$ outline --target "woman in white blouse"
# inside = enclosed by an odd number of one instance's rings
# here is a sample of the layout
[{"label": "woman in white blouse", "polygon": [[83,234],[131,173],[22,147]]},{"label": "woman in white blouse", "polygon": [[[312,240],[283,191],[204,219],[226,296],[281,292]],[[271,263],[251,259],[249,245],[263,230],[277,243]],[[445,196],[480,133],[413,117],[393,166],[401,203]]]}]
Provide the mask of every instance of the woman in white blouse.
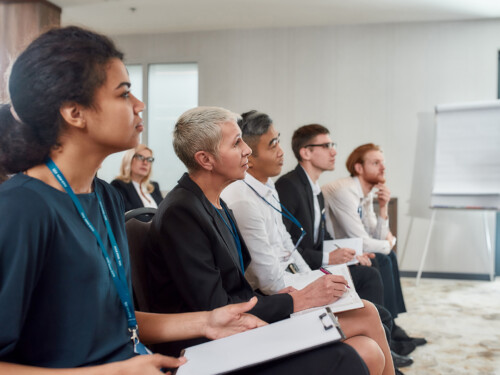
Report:
[{"label": "woman in white blouse", "polygon": [[158,183],[151,181],[150,180],[154,159],[152,150],[143,144],[139,144],[136,148],[128,150],[123,157],[120,169],[120,175],[111,183],[120,193],[124,200],[126,211],[142,207],[150,207],[157,208],[162,199],[161,192]]}]

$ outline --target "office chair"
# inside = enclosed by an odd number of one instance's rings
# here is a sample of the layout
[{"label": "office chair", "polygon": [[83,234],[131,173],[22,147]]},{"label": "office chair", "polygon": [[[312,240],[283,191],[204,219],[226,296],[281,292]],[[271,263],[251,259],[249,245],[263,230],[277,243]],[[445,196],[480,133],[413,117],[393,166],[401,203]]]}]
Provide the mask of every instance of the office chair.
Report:
[{"label": "office chair", "polygon": [[[147,283],[147,268],[145,260],[144,253],[148,244],[147,237],[152,218],[156,212],[156,208],[148,208],[143,207],[125,212],[126,231],[129,246],[134,303],[137,311],[150,312],[149,301],[150,300],[148,296],[149,290]],[[144,219],[148,217],[148,222]]]}]

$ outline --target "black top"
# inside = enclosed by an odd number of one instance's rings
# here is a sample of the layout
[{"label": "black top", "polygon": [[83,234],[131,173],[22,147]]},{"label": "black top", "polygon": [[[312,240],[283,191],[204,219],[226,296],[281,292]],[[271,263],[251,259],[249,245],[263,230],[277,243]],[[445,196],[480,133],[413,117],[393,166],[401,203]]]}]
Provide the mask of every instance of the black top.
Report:
[{"label": "black top", "polygon": [[[134,355],[128,330],[126,316],[100,248],[94,236],[82,221],[69,195],[26,175],[18,174],[0,186],[0,211],[4,216],[0,228],[0,338],[0,360],[28,365],[56,368],[86,366],[126,359]],[[128,246],[126,238],[121,197],[104,181],[95,178],[95,190],[99,192],[108,215],[111,226],[121,252],[130,287]],[[95,193],[77,195],[87,215],[106,245],[110,258],[114,259]]]},{"label": "black top", "polygon": [[[112,186],[117,189],[122,196],[124,201],[125,207],[124,213],[137,208],[144,207],[143,203],[132,182],[127,183],[117,179],[116,179],[111,182]],[[158,206],[163,199],[161,193],[158,183],[151,181],[151,184],[155,187],[151,195],[157,204]]]}]

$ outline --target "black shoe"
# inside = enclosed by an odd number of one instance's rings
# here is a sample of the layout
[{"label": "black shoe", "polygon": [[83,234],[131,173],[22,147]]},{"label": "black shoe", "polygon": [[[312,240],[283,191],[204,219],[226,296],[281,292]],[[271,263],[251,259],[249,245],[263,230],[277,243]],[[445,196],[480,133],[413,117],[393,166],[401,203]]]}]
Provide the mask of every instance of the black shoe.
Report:
[{"label": "black shoe", "polygon": [[410,340],[410,336],[399,326],[394,323],[391,333],[391,337],[393,340],[400,341],[408,341]]},{"label": "black shoe", "polygon": [[395,324],[394,325],[391,334],[391,339],[394,341],[406,341],[406,342],[410,341],[416,346],[426,345],[427,341],[425,338],[417,338],[411,337],[400,327]]},{"label": "black shoe", "polygon": [[426,344],[427,342],[428,341],[424,338],[417,338],[411,337],[411,342],[416,346],[421,346]]},{"label": "black shoe", "polygon": [[399,341],[391,340],[391,342],[390,347],[392,351],[400,355],[405,356],[406,356],[415,350],[416,346],[412,341]]},{"label": "black shoe", "polygon": [[395,375],[404,375],[403,371],[402,373],[398,368],[395,368]]},{"label": "black shoe", "polygon": [[411,357],[403,356],[400,355],[392,351],[391,350],[392,360],[393,358],[394,367],[398,368],[410,366],[412,363],[413,365],[413,360]]}]

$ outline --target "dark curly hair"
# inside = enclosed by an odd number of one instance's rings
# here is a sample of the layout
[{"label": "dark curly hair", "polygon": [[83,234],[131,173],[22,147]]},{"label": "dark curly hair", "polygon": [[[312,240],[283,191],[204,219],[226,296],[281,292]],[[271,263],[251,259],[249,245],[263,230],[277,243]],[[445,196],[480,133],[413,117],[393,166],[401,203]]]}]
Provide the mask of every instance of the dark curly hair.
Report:
[{"label": "dark curly hair", "polygon": [[[12,104],[4,104],[0,105],[0,181],[6,178],[6,174],[19,172],[44,162],[53,146],[57,145],[57,141],[64,124],[59,111],[62,104],[66,102],[75,102],[87,107],[93,107],[96,89],[102,86],[106,80],[106,66],[112,58],[123,59],[123,54],[117,50],[113,42],[105,36],[74,26],[51,29],[37,38],[26,48],[13,64],[9,81],[9,93]],[[10,111],[12,106],[19,119],[15,118]]]}]

